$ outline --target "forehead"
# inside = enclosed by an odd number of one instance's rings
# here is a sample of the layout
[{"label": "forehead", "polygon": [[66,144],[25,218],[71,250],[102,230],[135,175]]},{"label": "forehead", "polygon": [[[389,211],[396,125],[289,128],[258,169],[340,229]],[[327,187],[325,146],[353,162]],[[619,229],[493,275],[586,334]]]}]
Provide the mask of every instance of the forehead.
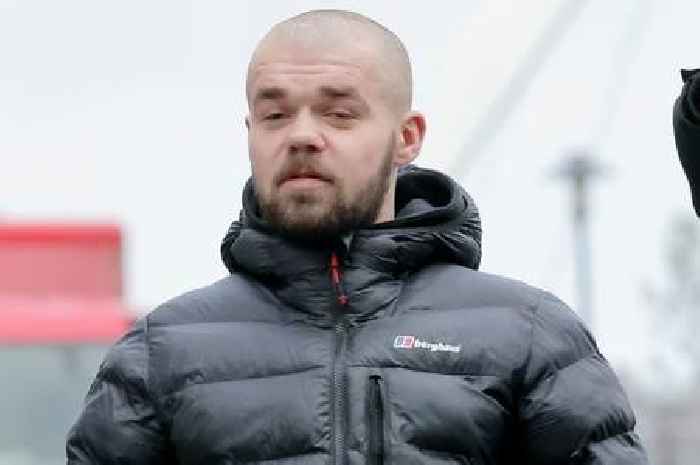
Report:
[{"label": "forehead", "polygon": [[379,60],[375,52],[359,47],[302,47],[291,44],[272,46],[266,46],[257,51],[249,67],[246,88],[249,103],[252,103],[256,93],[261,89],[274,87],[287,89],[292,92],[316,92],[319,88],[329,86],[354,88],[355,91],[368,97],[379,97],[381,93],[379,88],[380,78]]}]

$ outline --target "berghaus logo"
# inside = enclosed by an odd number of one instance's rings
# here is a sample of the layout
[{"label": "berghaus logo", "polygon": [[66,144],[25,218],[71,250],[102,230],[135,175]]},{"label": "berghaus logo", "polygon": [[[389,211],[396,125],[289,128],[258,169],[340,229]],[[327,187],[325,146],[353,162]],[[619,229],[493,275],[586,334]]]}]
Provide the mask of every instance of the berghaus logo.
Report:
[{"label": "berghaus logo", "polygon": [[446,344],[442,342],[430,342],[423,340],[416,336],[408,336],[400,335],[395,337],[393,347],[397,349],[421,349],[428,350],[432,352],[450,352],[457,353],[461,351],[461,345],[456,345]]}]

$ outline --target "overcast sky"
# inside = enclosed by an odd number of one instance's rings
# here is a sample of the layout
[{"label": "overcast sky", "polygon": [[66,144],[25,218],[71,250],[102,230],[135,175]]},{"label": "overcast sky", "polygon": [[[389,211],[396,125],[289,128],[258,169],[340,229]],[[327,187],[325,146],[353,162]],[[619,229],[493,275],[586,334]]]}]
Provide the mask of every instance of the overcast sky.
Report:
[{"label": "overcast sky", "polygon": [[122,223],[126,236],[125,262],[128,301],[143,312],[166,299],[226,275],[218,255],[219,241],[240,207],[240,191],[249,174],[245,129],[244,72],[254,44],[274,22],[311,8],[345,8],[367,14],[395,31],[406,43],[414,64],[416,107],[427,115],[428,133],[419,164],[457,174],[458,160],[465,160],[459,178],[478,203],[485,225],[483,270],[520,279],[555,292],[573,306],[576,301],[568,190],[551,173],[566,154],[582,148],[592,151],[610,171],[596,186],[593,197],[593,263],[595,291],[595,331],[603,348],[617,366],[641,367],[652,338],[640,290],[645,282],[657,282],[663,275],[662,246],[668,220],[676,212],[691,212],[689,195],[676,157],[671,128],[671,105],[680,88],[679,67],[700,67],[697,31],[700,1],[580,0],[581,11],[556,43],[534,79],[477,159],[461,152],[489,110],[565,2],[561,1],[471,1],[446,3],[354,1],[104,1],[0,0],[0,214],[7,219],[104,220]]}]

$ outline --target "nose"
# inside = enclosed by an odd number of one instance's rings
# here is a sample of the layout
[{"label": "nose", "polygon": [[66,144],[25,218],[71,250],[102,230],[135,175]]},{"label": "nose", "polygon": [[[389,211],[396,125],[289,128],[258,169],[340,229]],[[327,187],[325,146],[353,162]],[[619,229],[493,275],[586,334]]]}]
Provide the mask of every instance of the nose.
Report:
[{"label": "nose", "polygon": [[315,121],[311,112],[307,110],[303,110],[297,114],[291,126],[288,138],[288,148],[290,153],[318,153],[323,151],[325,147],[324,139],[321,130],[317,121]]}]

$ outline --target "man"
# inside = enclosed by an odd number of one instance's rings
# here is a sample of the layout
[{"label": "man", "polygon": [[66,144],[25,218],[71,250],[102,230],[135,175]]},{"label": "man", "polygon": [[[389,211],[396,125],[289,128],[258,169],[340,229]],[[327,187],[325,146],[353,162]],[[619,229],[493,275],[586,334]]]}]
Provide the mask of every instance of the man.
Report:
[{"label": "man", "polygon": [[674,106],[673,117],[673,125],[678,153],[684,170],[689,181],[696,214],[700,217],[700,69],[686,70],[681,71],[684,84],[683,89]]},{"label": "man", "polygon": [[481,230],[477,211],[470,197],[446,175],[409,166],[419,152],[426,128],[424,116],[411,110],[411,74],[409,61],[401,41],[384,27],[356,13],[323,10],[305,13],[276,25],[261,41],[251,59],[247,77],[249,155],[253,174],[244,190],[241,220],[233,224],[222,245],[222,256],[231,276],[167,302],[141,320],[108,354],[87,397],[85,408],[68,437],[68,462],[100,464],[434,464],[643,464],[647,461],[633,429],[635,419],[616,377],[580,320],[556,297],[518,282],[479,272]]}]

